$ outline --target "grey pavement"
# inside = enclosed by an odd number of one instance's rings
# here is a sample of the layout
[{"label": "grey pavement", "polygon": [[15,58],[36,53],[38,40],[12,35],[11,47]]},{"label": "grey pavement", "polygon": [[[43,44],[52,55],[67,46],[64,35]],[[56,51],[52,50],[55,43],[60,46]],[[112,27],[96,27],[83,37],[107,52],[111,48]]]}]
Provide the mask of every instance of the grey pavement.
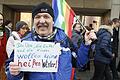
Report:
[{"label": "grey pavement", "polygon": [[[90,80],[90,78],[92,78],[94,71],[94,67],[93,62],[94,61],[90,62],[90,70],[82,71],[83,72],[79,71],[77,70],[79,69],[76,69],[76,73],[77,77],[78,80]],[[119,76],[120,78],[120,73],[118,71]]]},{"label": "grey pavement", "polygon": [[90,65],[90,70],[83,71],[79,71],[77,68],[76,71],[77,79],[80,80],[91,80],[89,79],[93,76],[94,70],[93,62],[91,62]]}]

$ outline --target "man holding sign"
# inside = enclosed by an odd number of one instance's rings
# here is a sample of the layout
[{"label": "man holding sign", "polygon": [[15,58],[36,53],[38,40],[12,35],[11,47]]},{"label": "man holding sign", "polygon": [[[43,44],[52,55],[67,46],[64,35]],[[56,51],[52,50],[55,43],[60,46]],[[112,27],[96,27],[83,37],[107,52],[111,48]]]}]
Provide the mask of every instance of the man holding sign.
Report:
[{"label": "man holding sign", "polygon": [[[10,80],[19,80],[23,78],[23,75],[26,80],[70,80],[72,67],[71,62],[71,52],[69,48],[69,45],[67,37],[63,30],[60,29],[53,26],[54,24],[54,17],[53,10],[51,6],[45,3],[42,3],[34,7],[33,12],[32,10],[33,25],[35,29],[24,38],[21,40],[23,40],[22,42],[16,41],[15,45],[15,49],[13,53],[11,55],[10,59],[8,59],[6,66],[7,79]],[[85,38],[85,43],[86,44],[82,43],[80,48],[82,49],[81,52],[83,53],[87,53],[89,48],[89,43],[90,45],[92,41],[91,39],[93,36],[87,32],[86,31]]]}]

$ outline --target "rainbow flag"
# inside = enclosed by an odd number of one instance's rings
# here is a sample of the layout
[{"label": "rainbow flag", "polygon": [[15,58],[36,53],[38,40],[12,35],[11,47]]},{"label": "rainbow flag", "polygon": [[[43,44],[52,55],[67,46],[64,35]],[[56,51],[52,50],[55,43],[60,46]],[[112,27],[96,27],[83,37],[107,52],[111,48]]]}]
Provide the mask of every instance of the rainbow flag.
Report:
[{"label": "rainbow flag", "polygon": [[64,30],[67,35],[71,38],[72,32],[72,27],[74,19],[75,14],[73,10],[71,8],[66,2],[65,0],[52,0],[52,7],[54,11],[55,19],[55,21],[54,26],[58,27]]}]

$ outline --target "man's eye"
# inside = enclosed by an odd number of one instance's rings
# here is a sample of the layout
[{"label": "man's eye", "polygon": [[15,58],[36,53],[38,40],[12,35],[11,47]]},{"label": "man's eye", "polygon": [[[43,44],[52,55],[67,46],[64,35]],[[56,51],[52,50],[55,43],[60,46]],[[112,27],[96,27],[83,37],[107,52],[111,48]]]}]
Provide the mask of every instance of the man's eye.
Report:
[{"label": "man's eye", "polygon": [[35,16],[35,18],[40,18],[40,16]]},{"label": "man's eye", "polygon": [[46,18],[46,19],[50,17],[46,15],[43,17]]}]

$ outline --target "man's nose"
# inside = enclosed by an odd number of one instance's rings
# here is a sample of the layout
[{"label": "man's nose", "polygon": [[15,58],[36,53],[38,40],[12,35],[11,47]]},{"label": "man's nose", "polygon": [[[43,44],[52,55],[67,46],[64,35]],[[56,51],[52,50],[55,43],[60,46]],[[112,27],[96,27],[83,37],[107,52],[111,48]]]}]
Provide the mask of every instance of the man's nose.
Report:
[{"label": "man's nose", "polygon": [[39,21],[41,23],[45,23],[45,20],[42,16]]}]

